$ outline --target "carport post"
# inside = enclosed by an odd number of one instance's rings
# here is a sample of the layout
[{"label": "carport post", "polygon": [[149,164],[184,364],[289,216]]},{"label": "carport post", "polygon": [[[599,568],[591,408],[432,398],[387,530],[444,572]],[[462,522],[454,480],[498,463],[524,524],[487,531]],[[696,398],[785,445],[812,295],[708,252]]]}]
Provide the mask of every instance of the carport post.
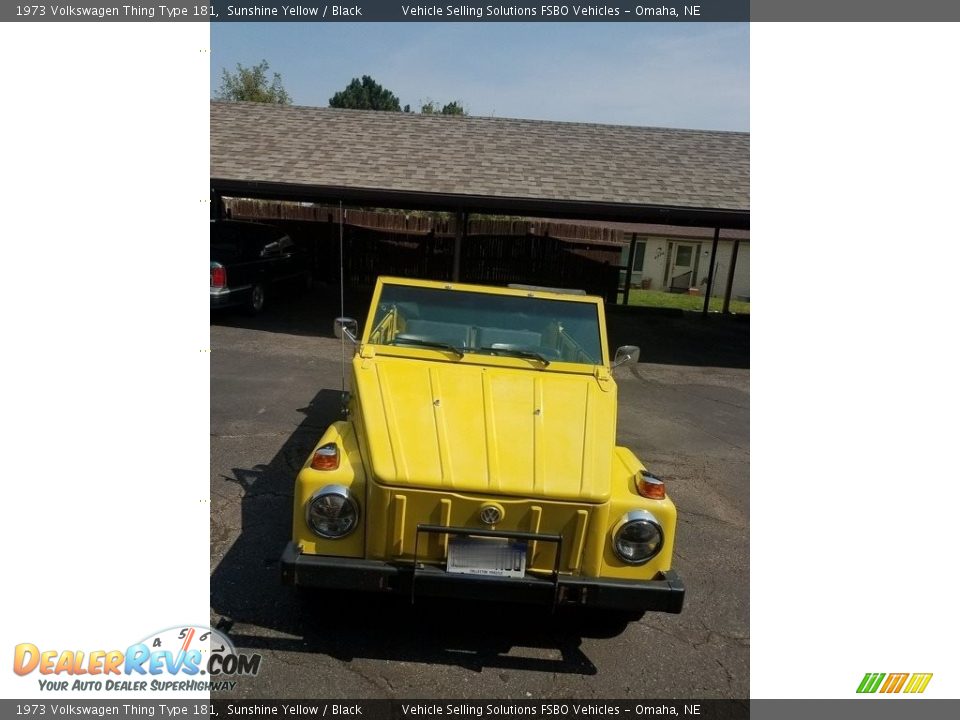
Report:
[{"label": "carport post", "polygon": [[718,226],[714,232],[706,291],[702,312],[703,316],[708,316],[710,300],[713,288],[719,239],[720,229]]},{"label": "carport post", "polygon": [[222,219],[224,216],[224,205],[222,196],[218,191],[211,187],[210,197],[211,195],[211,211],[210,215],[211,219]]},{"label": "carport post", "polygon": [[634,263],[637,240],[636,233],[633,233],[631,239],[623,290],[623,305],[628,305],[629,295],[632,279],[632,270]]},{"label": "carport post", "polygon": [[456,217],[457,218],[456,227],[456,232],[454,240],[454,244],[452,280],[457,283],[460,279],[462,242],[466,232],[468,213],[462,210],[458,210]]},{"label": "carport post", "polygon": [[740,239],[734,241],[728,273],[725,296],[723,306],[723,314],[729,314],[729,310],[737,261]]}]

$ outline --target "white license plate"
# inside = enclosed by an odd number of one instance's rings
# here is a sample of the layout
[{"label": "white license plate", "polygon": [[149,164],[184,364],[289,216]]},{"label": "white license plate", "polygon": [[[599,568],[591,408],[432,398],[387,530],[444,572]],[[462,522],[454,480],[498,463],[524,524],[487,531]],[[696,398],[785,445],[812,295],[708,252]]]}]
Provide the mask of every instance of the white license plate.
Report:
[{"label": "white license plate", "polygon": [[451,538],[448,545],[447,571],[453,573],[499,577],[523,577],[525,573],[526,555],[526,543],[501,539],[465,538]]}]

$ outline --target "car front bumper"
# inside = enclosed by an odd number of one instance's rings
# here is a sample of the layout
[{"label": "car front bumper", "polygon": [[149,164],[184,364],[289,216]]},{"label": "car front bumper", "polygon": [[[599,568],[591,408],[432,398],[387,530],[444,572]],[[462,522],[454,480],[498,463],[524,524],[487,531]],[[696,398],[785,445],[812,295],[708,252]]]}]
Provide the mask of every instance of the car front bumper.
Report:
[{"label": "car front bumper", "polygon": [[396,564],[373,560],[302,554],[298,545],[290,542],[281,557],[281,576],[284,584],[305,587],[405,594],[411,597],[426,596],[585,607],[633,612],[652,611],[681,613],[685,591],[683,583],[675,572],[667,571],[650,580],[636,581],[617,579],[561,575],[555,579],[528,574],[523,578],[493,578],[450,573],[439,567],[424,565],[415,568],[410,564]]}]

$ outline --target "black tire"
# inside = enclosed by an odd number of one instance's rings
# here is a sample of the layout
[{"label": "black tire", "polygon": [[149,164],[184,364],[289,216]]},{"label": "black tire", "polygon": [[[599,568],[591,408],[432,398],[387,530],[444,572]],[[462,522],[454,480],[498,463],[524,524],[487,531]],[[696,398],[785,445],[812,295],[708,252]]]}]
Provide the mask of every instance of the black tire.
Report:
[{"label": "black tire", "polygon": [[247,313],[254,315],[262,311],[265,301],[265,291],[263,285],[258,283],[253,286],[250,297],[246,304],[245,309]]}]

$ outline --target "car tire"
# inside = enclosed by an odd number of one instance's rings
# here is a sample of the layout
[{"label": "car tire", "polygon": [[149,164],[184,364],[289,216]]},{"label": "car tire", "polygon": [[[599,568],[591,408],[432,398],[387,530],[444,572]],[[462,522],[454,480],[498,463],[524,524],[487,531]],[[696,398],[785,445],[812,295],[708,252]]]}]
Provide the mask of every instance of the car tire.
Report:
[{"label": "car tire", "polygon": [[247,302],[245,308],[248,313],[252,315],[259,313],[263,308],[265,301],[265,292],[262,284],[255,284],[251,290],[250,298]]}]

